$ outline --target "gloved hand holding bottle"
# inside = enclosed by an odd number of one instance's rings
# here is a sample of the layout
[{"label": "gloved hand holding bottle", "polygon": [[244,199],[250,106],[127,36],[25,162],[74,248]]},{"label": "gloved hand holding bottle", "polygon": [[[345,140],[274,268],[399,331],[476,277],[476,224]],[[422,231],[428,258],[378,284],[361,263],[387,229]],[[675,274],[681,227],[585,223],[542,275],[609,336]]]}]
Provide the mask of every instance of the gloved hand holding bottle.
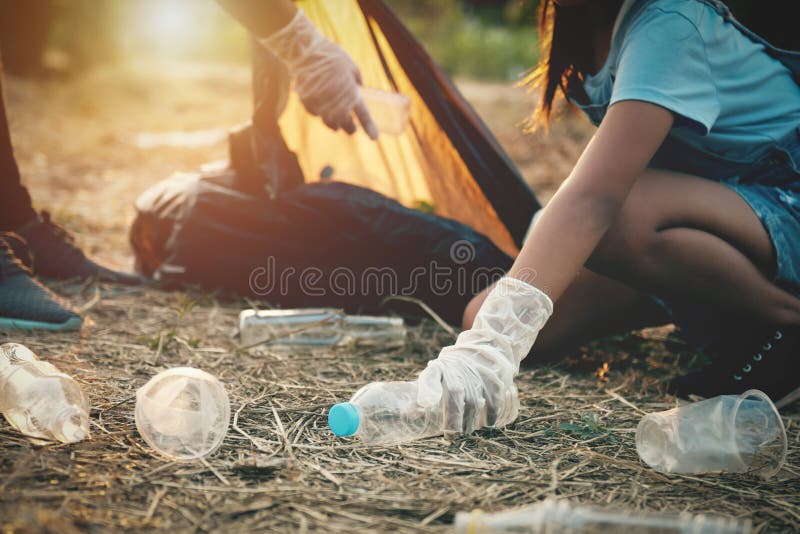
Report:
[{"label": "gloved hand holding bottle", "polygon": [[308,112],[320,117],[328,127],[334,130],[342,129],[352,135],[357,128],[353,118],[354,114],[369,137],[376,140],[378,132],[362,97],[360,88],[362,81],[360,70],[347,53],[337,44],[324,37],[312,24],[299,8],[296,15],[288,25],[274,34],[258,41],[286,64],[294,82],[294,88]]},{"label": "gloved hand holding bottle", "polygon": [[334,405],[329,412],[328,419],[331,430],[337,436],[355,436],[369,444],[391,444],[432,436],[448,431],[469,433],[482,426],[503,426],[516,419],[519,407],[518,394],[514,379],[518,372],[520,362],[529,352],[539,332],[552,313],[552,300],[540,290],[516,278],[505,277],[493,288],[480,308],[472,328],[462,333],[454,345],[444,348],[437,359],[431,361],[415,382],[373,382],[363,387],[347,402]]},{"label": "gloved hand holding bottle", "polygon": [[251,31],[259,43],[270,51],[286,65],[294,83],[294,88],[308,112],[321,118],[328,127],[334,130],[342,129],[350,134],[356,133],[357,128],[353,114],[371,139],[378,139],[378,130],[365,104],[361,91],[362,78],[359,68],[346,52],[337,44],[328,39],[316,29],[300,8],[296,9],[290,0],[218,0],[231,14]]},{"label": "gloved hand holding bottle", "polygon": [[530,351],[540,331],[552,314],[553,304],[550,298],[539,289],[519,279],[506,276],[497,283],[481,306],[472,327],[459,335],[455,344],[444,348],[436,359],[430,361],[418,379],[418,403],[423,407],[444,406],[444,430],[468,433],[485,426],[504,426],[517,418],[519,406],[518,391],[514,380],[519,371],[520,362]]}]

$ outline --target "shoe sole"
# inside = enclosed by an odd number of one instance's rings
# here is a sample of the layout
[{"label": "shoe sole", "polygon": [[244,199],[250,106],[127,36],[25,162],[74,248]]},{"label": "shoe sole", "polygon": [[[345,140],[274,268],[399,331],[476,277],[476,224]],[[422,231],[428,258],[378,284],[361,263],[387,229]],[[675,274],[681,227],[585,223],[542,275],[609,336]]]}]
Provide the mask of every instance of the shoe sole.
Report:
[{"label": "shoe sole", "polygon": [[35,321],[0,317],[0,329],[11,330],[37,330],[60,331],[71,331],[80,330],[83,320],[79,317],[73,317],[62,323],[50,323],[39,321]]},{"label": "shoe sole", "polygon": [[776,408],[781,409],[786,406],[800,399],[800,386],[775,403]]}]

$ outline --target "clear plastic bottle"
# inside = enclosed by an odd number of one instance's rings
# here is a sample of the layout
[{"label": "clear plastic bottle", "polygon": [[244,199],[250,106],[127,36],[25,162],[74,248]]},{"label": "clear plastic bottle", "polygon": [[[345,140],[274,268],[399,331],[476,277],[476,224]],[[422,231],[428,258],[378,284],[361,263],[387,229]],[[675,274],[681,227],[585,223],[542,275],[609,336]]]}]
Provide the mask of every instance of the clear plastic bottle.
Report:
[{"label": "clear plastic bottle", "polygon": [[380,445],[399,443],[442,434],[444,425],[444,411],[439,407],[432,409],[426,409],[417,404],[417,382],[374,382],[366,385],[356,392],[349,402],[336,404],[330,409],[328,417],[329,426],[334,434],[341,437],[354,435],[366,443]]},{"label": "clear plastic bottle", "polygon": [[79,442],[89,436],[89,404],[86,396],[74,379],[60,371],[50,363],[38,360],[35,354],[26,347],[15,343],[8,343],[0,346],[0,410],[11,425],[22,433],[31,437],[67,443]]},{"label": "clear plastic bottle", "polygon": [[751,531],[753,524],[748,520],[681,513],[677,515],[636,510],[632,511],[609,510],[587,506],[574,506],[567,500],[547,499],[531,507],[485,515],[480,510],[456,513],[454,531],[458,534],[500,534],[505,533],[526,534],[584,534],[606,532],[621,532],[641,534],[745,534]]},{"label": "clear plastic bottle", "polygon": [[272,347],[327,347],[341,345],[396,347],[404,345],[406,334],[405,326],[402,318],[358,315],[346,315],[340,310],[331,308],[309,309],[257,310],[248,309],[241,312],[239,318],[239,328],[242,345],[248,347],[264,343]]},{"label": "clear plastic bottle", "polygon": [[382,133],[396,136],[402,134],[406,129],[411,108],[411,101],[407,96],[401,93],[386,91],[370,87],[362,87],[361,90],[364,101],[378,129]]}]

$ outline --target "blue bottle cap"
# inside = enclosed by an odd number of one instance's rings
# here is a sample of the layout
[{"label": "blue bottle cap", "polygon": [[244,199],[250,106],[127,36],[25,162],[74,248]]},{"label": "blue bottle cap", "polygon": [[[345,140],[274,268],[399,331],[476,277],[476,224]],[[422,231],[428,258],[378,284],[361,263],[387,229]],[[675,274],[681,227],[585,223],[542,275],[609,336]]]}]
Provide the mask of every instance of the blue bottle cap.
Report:
[{"label": "blue bottle cap", "polygon": [[349,402],[335,404],[329,411],[328,418],[329,427],[336,436],[344,437],[354,435],[358,429],[360,421],[359,413],[355,405]]}]

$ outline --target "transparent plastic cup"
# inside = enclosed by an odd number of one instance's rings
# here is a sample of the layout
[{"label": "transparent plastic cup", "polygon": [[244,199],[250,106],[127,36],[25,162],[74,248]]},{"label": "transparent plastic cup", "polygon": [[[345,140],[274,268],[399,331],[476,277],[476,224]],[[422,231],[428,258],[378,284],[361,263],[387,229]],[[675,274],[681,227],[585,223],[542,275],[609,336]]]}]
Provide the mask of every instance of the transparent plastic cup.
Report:
[{"label": "transparent plastic cup", "polygon": [[787,438],[784,426],[777,409],[767,395],[757,390],[750,390],[739,396],[726,395],[682,406],[666,411],[646,415],[639,423],[636,433],[637,452],[642,460],[657,471],[668,473],[695,474],[716,472],[756,474],[766,479],[777,473],[785,462],[787,450]]},{"label": "transparent plastic cup", "polygon": [[229,398],[222,384],[217,378],[202,370],[186,367],[167,370],[158,374],[137,391],[135,418],[137,429],[147,444],[161,454],[173,460],[189,461],[208,456],[219,448],[227,432],[230,418]]},{"label": "transparent plastic cup", "polygon": [[402,134],[407,127],[411,104],[409,98],[401,93],[385,91],[369,87],[362,87],[361,90],[364,101],[379,131],[385,134],[397,136]]}]

